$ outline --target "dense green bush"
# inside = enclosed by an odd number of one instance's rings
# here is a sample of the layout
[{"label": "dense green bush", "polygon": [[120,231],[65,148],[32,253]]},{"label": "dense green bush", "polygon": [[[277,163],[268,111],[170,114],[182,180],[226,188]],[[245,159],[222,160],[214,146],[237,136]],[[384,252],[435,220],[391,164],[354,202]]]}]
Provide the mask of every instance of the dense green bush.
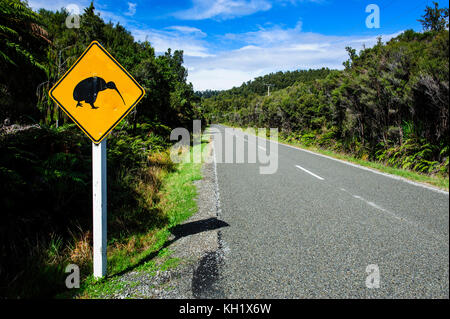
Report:
[{"label": "dense green bush", "polygon": [[278,127],[282,136],[308,146],[313,145],[351,154],[355,157],[380,161],[386,164],[428,174],[436,174],[448,176],[449,98],[449,30],[431,31],[420,33],[408,30],[384,44],[380,39],[374,47],[365,49],[358,53],[354,49],[348,48],[350,59],[344,63],[345,67],[344,71],[332,71],[325,73],[325,78],[318,77],[308,82],[298,82],[284,89],[273,92],[270,97],[248,94],[232,89],[202,100],[202,109],[206,118],[213,122],[226,121],[242,126]]},{"label": "dense green bush", "polygon": [[[49,259],[54,255],[61,254],[63,248],[92,228],[92,203],[91,142],[74,124],[58,128],[33,128],[0,136],[0,197],[1,217],[3,221],[0,225],[0,276],[1,296],[18,292],[10,289],[16,283],[25,280],[34,280],[47,289],[39,289],[40,293],[50,293],[58,290],[64,282],[61,278],[61,264],[49,265]],[[151,161],[151,155],[166,150],[169,144],[168,138],[167,127],[155,124],[138,124],[135,129],[124,124],[107,139],[108,151],[108,201],[111,238],[119,238],[132,232],[142,232],[165,222],[148,204],[148,200],[136,190],[136,184],[148,178],[153,179],[147,182],[157,190],[158,185],[157,176],[145,170],[154,165],[166,165],[168,170],[172,169],[170,162],[164,163]],[[23,295],[34,294],[31,290]]]},{"label": "dense green bush", "polygon": [[156,56],[154,49],[148,41],[136,42],[130,32],[119,24],[107,23],[98,15],[92,2],[80,16],[80,28],[67,28],[64,23],[69,14],[65,9],[54,12],[42,9],[36,13],[31,10],[23,0],[0,0],[0,68],[0,126],[6,118],[15,123],[38,123],[50,126],[63,123],[71,123],[70,119],[58,110],[57,106],[49,97],[49,90],[78,58],[93,40],[99,41],[132,76],[144,87],[146,94],[135,110],[130,116],[129,121],[134,123],[157,122],[173,127],[187,123],[194,115],[194,106],[198,99],[194,94],[192,84],[187,83],[187,71],[183,65],[183,51],[169,49],[165,54]]},{"label": "dense green bush", "polygon": [[[149,42],[136,42],[129,31],[119,24],[107,23],[100,18],[92,3],[81,15],[80,28],[67,28],[64,23],[69,13],[63,9],[55,12],[42,9],[35,14],[24,1],[16,0],[0,0],[0,211],[2,222],[0,226],[0,297],[50,296],[64,286],[63,267],[70,252],[77,258],[87,261],[91,242],[89,232],[92,227],[91,141],[83,134],[49,97],[49,90],[94,39],[99,41],[133,76],[145,88],[146,94],[134,110],[119,124],[108,138],[108,237],[118,241],[132,234],[144,233],[168,221],[155,206],[163,173],[174,169],[167,154],[171,128],[186,124],[199,114],[194,106],[198,98],[194,95],[192,84],[187,83],[187,71],[183,65],[183,52],[168,50],[165,54],[157,56]],[[3,128],[4,119],[14,125]]]}]

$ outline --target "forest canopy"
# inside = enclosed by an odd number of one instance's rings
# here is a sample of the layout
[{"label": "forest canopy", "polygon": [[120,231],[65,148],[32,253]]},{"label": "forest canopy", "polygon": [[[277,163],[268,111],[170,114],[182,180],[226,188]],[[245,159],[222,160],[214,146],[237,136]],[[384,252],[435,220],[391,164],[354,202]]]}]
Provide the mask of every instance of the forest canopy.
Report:
[{"label": "forest canopy", "polygon": [[193,115],[193,105],[197,98],[194,95],[192,84],[187,82],[187,71],[183,64],[183,52],[178,50],[173,51],[169,49],[164,54],[156,56],[154,49],[149,42],[136,42],[130,32],[121,25],[104,21],[96,11],[93,3],[80,15],[80,28],[68,28],[65,22],[69,14],[64,8],[56,12],[40,9],[37,13],[31,10],[24,2],[17,0],[0,0],[0,68],[0,119],[2,124],[5,119],[21,123],[39,123],[53,126],[61,116],[60,122],[66,123],[70,122],[68,118],[60,113],[57,106],[48,96],[49,90],[74,62],[94,39],[99,41],[132,75],[145,89],[147,93],[131,117],[133,122],[144,122],[149,121],[162,122],[169,126],[179,125],[189,120]]}]

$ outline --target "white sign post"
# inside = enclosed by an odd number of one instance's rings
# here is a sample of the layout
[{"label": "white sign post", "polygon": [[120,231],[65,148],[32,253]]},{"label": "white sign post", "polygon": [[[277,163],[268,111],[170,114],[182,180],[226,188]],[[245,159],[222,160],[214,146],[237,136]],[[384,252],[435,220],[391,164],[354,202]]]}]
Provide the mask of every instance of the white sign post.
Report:
[{"label": "white sign post", "polygon": [[[128,115],[145,94],[145,91],[136,81],[111,55],[98,41],[93,41],[80,57],[50,91],[50,96],[59,106],[81,129],[92,141],[93,201],[93,262],[94,278],[100,278],[105,277],[107,272],[107,184],[106,137],[123,118]],[[112,90],[102,89],[99,101],[96,95],[101,92],[90,88],[99,88],[94,84],[101,84],[102,88],[112,88]],[[90,103],[91,106],[79,107]]]},{"label": "white sign post", "polygon": [[93,182],[93,262],[94,278],[101,278],[106,276],[107,262],[107,180],[106,176],[107,170],[106,139],[98,144],[92,143],[92,160]]}]

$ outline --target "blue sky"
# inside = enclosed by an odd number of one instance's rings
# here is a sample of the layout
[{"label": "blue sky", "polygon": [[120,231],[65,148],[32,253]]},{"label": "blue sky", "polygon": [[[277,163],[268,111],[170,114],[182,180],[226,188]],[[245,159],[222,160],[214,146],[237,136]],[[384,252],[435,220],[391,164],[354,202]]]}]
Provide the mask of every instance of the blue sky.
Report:
[{"label": "blue sky", "polygon": [[[192,82],[195,90],[216,89],[227,89],[257,77],[271,72],[324,67],[341,69],[347,57],[345,46],[351,46],[357,49],[374,44],[380,34],[385,41],[407,29],[422,30],[418,20],[427,4],[431,5],[431,0],[191,0],[184,1],[136,0],[98,0],[93,2],[97,10],[106,21],[118,22],[130,30],[137,41],[149,40],[158,52],[162,53],[168,48],[184,50],[186,67],[189,73],[188,80]],[[27,0],[33,9],[44,8],[56,10],[74,3],[81,9],[89,5],[90,0]],[[370,4],[377,4],[380,9],[380,28],[366,28],[366,7]],[[437,1],[442,6],[448,6],[448,1]]]}]

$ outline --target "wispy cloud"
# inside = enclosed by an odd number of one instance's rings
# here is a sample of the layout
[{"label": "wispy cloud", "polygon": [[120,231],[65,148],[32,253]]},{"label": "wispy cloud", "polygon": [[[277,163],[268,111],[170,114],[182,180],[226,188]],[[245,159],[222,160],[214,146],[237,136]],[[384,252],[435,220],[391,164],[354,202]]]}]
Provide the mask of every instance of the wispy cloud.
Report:
[{"label": "wispy cloud", "polygon": [[[345,48],[351,46],[358,50],[363,48],[363,45],[370,47],[377,43],[377,36],[331,36],[314,33],[301,32],[301,24],[293,28],[283,28],[279,26],[275,26],[269,29],[262,29],[258,31],[239,34],[228,34],[223,39],[233,39],[242,43],[240,49],[218,52],[214,56],[202,57],[186,57],[185,62],[189,72],[189,81],[193,82],[195,90],[216,89],[228,89],[234,86],[239,86],[244,82],[259,76],[273,72],[301,69],[318,68],[326,67],[334,69],[343,69],[342,63],[349,58]],[[399,33],[382,36],[383,40],[387,41]]]},{"label": "wispy cloud", "polygon": [[96,10],[96,12],[100,14],[100,16],[105,22],[109,22],[110,21],[115,24],[119,23],[120,24],[124,26],[125,26],[129,25],[131,21],[130,19],[120,15],[107,10]]},{"label": "wispy cloud", "polygon": [[132,34],[137,41],[149,41],[155,49],[156,52],[160,53],[164,52],[169,48],[180,50],[183,50],[185,56],[206,58],[214,55],[210,53],[207,42],[203,39],[208,35],[199,29],[187,26],[171,26],[164,29],[165,30],[149,29],[131,29]]},{"label": "wispy cloud", "polygon": [[272,8],[272,4],[266,0],[213,0],[215,1],[207,0],[193,0],[193,7],[187,10],[181,11],[174,13],[174,16],[179,19],[186,20],[195,20],[212,19],[225,20],[250,15],[260,11],[266,11]]},{"label": "wispy cloud", "polygon": [[277,2],[283,5],[285,5],[290,4],[295,6],[298,5],[302,4],[306,2],[310,2],[320,4],[325,3],[329,0],[277,0]]},{"label": "wispy cloud", "polygon": [[[28,3],[31,8],[36,11],[41,8],[53,11],[57,11],[63,8],[78,8],[78,13],[83,14],[85,8],[89,7],[91,0],[79,0],[75,2],[72,0],[56,0],[52,1],[42,0],[29,0]],[[111,21],[114,23],[119,23],[123,25],[129,24],[130,20],[119,13],[115,13],[110,10],[107,5],[96,2],[95,5],[96,11],[106,22]],[[134,7],[134,14],[136,10],[136,7]]]},{"label": "wispy cloud", "polygon": [[137,3],[128,2],[127,5],[128,3],[128,11],[124,13],[125,15],[130,16],[134,16],[136,12]]},{"label": "wispy cloud", "polygon": [[200,37],[205,37],[206,35],[206,33],[205,33],[199,29],[194,27],[184,26],[171,26],[164,28],[168,30],[173,30],[177,31],[181,33],[190,34],[194,34]]},{"label": "wispy cloud", "polygon": [[30,7],[34,10],[37,10],[41,8],[44,8],[48,10],[55,11],[59,10],[63,8],[67,8],[70,5],[76,4],[79,8],[80,9],[80,13],[82,13],[84,8],[89,6],[90,1],[88,0],[72,1],[74,0],[56,0],[52,1],[44,0],[29,0],[28,3]]},{"label": "wispy cloud", "polygon": [[259,45],[269,45],[275,43],[283,43],[291,41],[297,37],[301,33],[302,27],[302,22],[298,21],[294,28],[287,28],[280,26],[276,25],[269,28],[259,27],[260,30],[237,34],[233,33],[229,33],[225,34],[224,38],[230,40],[248,44]]}]

